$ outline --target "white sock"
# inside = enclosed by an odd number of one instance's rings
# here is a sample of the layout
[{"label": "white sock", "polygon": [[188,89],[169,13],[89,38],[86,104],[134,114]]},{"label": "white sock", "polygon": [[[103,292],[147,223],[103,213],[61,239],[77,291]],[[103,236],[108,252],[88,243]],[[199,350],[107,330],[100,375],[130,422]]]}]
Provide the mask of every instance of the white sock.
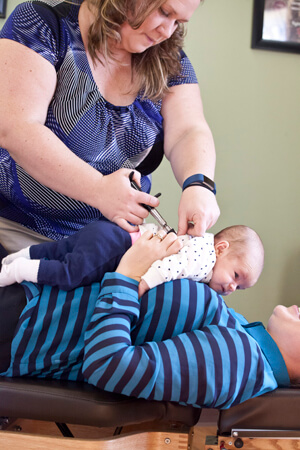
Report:
[{"label": "white sock", "polygon": [[30,248],[29,246],[25,248],[24,248],[17,252],[9,254],[9,255],[2,259],[2,264],[9,264],[13,261],[18,258],[23,258],[30,259]]},{"label": "white sock", "polygon": [[20,283],[23,281],[37,282],[37,278],[40,262],[40,260],[29,260],[25,258],[19,258],[14,260],[9,264],[3,264],[0,274],[0,286],[5,286],[10,285],[16,282]]}]

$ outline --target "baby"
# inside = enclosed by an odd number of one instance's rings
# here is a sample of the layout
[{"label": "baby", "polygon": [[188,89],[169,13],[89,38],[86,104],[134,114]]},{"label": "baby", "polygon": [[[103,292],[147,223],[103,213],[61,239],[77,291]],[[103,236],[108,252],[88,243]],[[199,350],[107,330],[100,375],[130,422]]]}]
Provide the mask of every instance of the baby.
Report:
[{"label": "baby", "polygon": [[229,226],[215,235],[206,232],[203,237],[179,236],[183,244],[182,249],[177,253],[154,263],[142,278],[139,291],[141,293],[164,282],[181,278],[187,278],[206,283],[220,295],[228,295],[238,289],[245,289],[255,285],[262,271],[264,262],[264,249],[261,239],[253,229],[243,225]]},{"label": "baby", "polygon": [[[113,271],[122,255],[140,235],[149,230],[161,240],[161,232],[156,225],[151,223],[141,225],[138,233],[128,234],[114,224],[104,221],[99,221],[88,225],[72,236],[59,241],[45,243],[28,247],[10,255],[3,259],[0,275],[0,286],[5,286],[17,282],[27,281],[54,286],[66,290],[100,281],[106,272]],[[167,281],[183,278],[188,278],[206,283],[219,294],[228,295],[237,289],[245,289],[255,285],[263,269],[264,253],[263,245],[256,232],[247,226],[238,225],[226,228],[215,235],[207,233],[202,237],[193,237],[186,235],[177,237],[182,241],[182,249],[176,254],[154,263],[142,278],[139,288],[140,295],[152,288]]]}]

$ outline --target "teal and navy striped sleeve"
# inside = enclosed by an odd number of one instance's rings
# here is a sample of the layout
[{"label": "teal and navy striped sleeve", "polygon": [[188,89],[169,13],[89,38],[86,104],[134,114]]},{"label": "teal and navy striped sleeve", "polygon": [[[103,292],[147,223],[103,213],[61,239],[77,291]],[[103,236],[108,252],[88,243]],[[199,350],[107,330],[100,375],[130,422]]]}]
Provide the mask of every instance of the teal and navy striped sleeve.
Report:
[{"label": "teal and navy striped sleeve", "polygon": [[[150,312],[149,320],[146,324],[147,332],[153,335],[156,340],[133,344],[130,332],[132,326],[138,324],[141,310],[137,294],[137,283],[130,279],[114,273],[105,276],[93,316],[85,334],[83,373],[88,382],[102,389],[122,394],[156,400],[165,400],[207,407],[225,408],[277,387],[272,371],[256,342],[245,332],[239,322],[229,311],[222,299],[213,291],[199,283],[194,283],[189,280],[178,280],[170,284],[179,287],[181,292],[179,302],[186,301],[190,294],[190,285],[197,286],[192,299],[202,304],[197,314],[200,328],[192,331],[183,331],[186,320],[178,320],[179,314],[174,320],[178,324],[171,332],[169,338],[164,338],[164,330],[169,322],[168,310],[172,311],[173,294],[159,296],[159,289],[153,290],[151,294],[161,298],[155,304],[172,302],[165,306],[165,316],[163,321],[159,314],[154,321],[155,309]],[[207,288],[210,293],[205,301],[203,294]],[[160,332],[151,331],[151,327],[156,326]],[[168,291],[169,282],[165,287]]]}]

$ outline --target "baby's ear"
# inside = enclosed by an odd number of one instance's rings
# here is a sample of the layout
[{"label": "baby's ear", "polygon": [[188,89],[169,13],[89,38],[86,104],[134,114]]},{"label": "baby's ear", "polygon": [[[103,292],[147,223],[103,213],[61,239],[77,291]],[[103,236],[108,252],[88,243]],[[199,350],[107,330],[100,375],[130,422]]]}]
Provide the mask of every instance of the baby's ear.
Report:
[{"label": "baby's ear", "polygon": [[215,248],[216,256],[220,256],[224,251],[225,250],[229,248],[229,242],[225,240],[222,240],[215,244]]}]

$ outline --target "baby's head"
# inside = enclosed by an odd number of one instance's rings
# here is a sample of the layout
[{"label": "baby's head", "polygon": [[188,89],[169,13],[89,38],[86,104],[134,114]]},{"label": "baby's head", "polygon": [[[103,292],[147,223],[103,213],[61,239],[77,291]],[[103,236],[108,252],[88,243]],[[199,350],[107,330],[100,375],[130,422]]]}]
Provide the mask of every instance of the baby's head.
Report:
[{"label": "baby's head", "polygon": [[238,289],[246,289],[253,286],[257,281],[262,271],[264,262],[264,250],[262,242],[257,233],[249,227],[241,225],[236,225],[224,229],[215,235],[214,240],[214,244],[216,255],[216,262],[213,271],[212,278],[208,285],[219,294],[224,295],[228,295]]}]

